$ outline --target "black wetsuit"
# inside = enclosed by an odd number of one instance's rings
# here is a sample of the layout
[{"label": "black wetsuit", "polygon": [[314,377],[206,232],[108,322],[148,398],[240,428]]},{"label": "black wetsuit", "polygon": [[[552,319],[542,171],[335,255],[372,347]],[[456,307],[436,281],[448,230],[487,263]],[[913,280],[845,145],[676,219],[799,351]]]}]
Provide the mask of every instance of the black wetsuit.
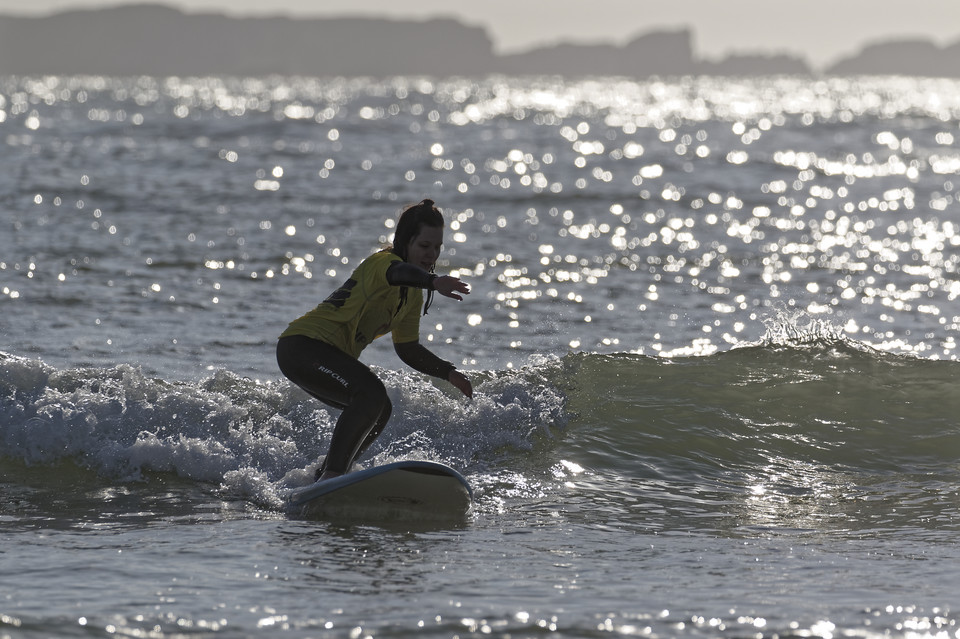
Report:
[{"label": "black wetsuit", "polygon": [[281,372],[310,395],[342,411],[335,427],[328,454],[321,468],[343,474],[348,472],[354,462],[382,432],[390,417],[392,406],[383,383],[371,370],[357,359],[360,351],[374,339],[388,332],[393,332],[395,350],[402,361],[422,373],[446,379],[455,367],[436,356],[419,343],[419,314],[423,288],[429,288],[435,276],[391,253],[381,252],[363,261],[345,284],[320,305],[291,324],[278,340],[277,359]]}]

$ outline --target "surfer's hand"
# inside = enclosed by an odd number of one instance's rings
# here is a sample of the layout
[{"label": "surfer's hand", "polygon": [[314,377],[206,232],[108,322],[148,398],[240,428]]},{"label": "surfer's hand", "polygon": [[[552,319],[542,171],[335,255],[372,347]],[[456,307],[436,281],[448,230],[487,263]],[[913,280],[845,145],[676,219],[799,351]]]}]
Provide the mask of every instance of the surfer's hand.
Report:
[{"label": "surfer's hand", "polygon": [[469,294],[470,288],[468,284],[456,277],[450,276],[440,276],[433,279],[432,285],[435,291],[444,296],[460,301],[463,299],[462,295]]},{"label": "surfer's hand", "polygon": [[455,369],[448,374],[448,381],[462,392],[467,398],[472,398],[473,391],[471,382],[461,373]]}]

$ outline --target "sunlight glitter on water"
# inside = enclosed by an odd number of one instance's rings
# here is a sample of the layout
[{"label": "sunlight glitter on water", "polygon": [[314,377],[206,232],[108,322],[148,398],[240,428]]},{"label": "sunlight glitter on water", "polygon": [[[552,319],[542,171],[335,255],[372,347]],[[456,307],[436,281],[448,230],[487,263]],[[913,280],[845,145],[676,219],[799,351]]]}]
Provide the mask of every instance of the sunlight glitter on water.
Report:
[{"label": "sunlight glitter on water", "polygon": [[[573,82],[552,78],[425,79],[211,78],[52,78],[7,80],[0,90],[9,148],[33,148],[62,118],[124,128],[99,140],[104,152],[119,148],[149,155],[168,152],[146,132],[160,120],[195,124],[198,131],[182,141],[194,152],[215,154],[212,164],[192,166],[186,180],[230,183],[240,197],[293,197],[295,204],[263,215],[254,228],[223,216],[193,220],[188,241],[204,252],[198,262],[251,279],[339,277],[370,248],[350,247],[350,233],[323,221],[361,193],[380,209],[382,241],[389,241],[395,207],[429,193],[443,205],[450,219],[444,263],[485,282],[493,308],[471,314],[511,335],[545,313],[571,337],[564,342],[589,349],[613,346],[658,354],[707,353],[740,341],[766,308],[776,305],[831,319],[854,337],[891,350],[909,350],[933,357],[953,357],[960,316],[957,311],[960,232],[952,219],[960,157],[953,148],[960,119],[960,84],[950,80],[777,78],[757,80],[687,78],[673,82],[608,79]],[[72,200],[60,193],[36,193],[35,208],[43,216],[62,205],[96,217],[90,224],[130,241],[123,224],[105,219],[88,179]],[[622,326],[639,312],[671,333],[689,319],[685,343],[665,345],[658,337],[624,340]],[[671,300],[692,295],[713,312],[714,318],[678,316]],[[291,246],[280,265],[264,250],[280,232]],[[151,280],[142,287],[148,294],[175,289],[171,283]],[[227,299],[203,284],[208,299]],[[23,272],[22,262],[0,266]],[[89,143],[59,140],[60,146]],[[191,296],[175,290],[176,301]]]},{"label": "sunlight glitter on water", "polygon": [[[793,282],[805,280],[808,269],[830,269],[844,275],[834,284],[806,283],[805,289],[821,298],[804,306],[810,315],[830,314],[842,299],[858,299],[864,306],[879,303],[897,312],[933,314],[950,330],[957,330],[957,315],[942,315],[939,305],[921,302],[935,290],[947,291],[947,303],[957,299],[956,257],[943,249],[960,243],[952,223],[918,217],[879,228],[884,213],[903,213],[918,208],[915,184],[921,172],[947,173],[952,165],[939,154],[918,158],[916,147],[948,145],[954,136],[949,131],[933,130],[919,143],[904,135],[882,130],[873,137],[879,151],[828,157],[787,148],[759,151],[781,166],[797,170],[795,177],[762,183],[759,194],[767,201],[748,209],[743,201],[759,196],[712,192],[703,197],[690,197],[680,180],[656,184],[671,153],[683,159],[682,172],[697,173],[697,162],[719,154],[707,145],[724,133],[682,129],[736,115],[730,130],[743,146],[756,145],[793,115],[806,127],[821,119],[848,122],[867,116],[891,117],[920,112],[954,128],[960,105],[956,83],[937,81],[933,92],[879,84],[851,96],[849,81],[819,82],[811,90],[806,81],[785,80],[764,92],[765,101],[750,100],[726,83],[722,86],[700,79],[694,92],[682,86],[582,83],[562,94],[515,86],[494,91],[495,96],[454,113],[451,121],[462,125],[500,116],[524,119],[530,110],[569,144],[574,168],[590,172],[570,182],[550,181],[542,172],[518,185],[537,191],[550,184],[553,193],[619,179],[615,164],[657,152],[650,140],[613,144],[622,136],[634,136],[643,126],[659,129],[658,140],[668,146],[655,155],[659,162],[639,167],[630,181],[636,186],[651,185],[638,194],[646,202],[685,203],[696,215],[667,218],[664,209],[636,211],[649,226],[635,223],[627,213],[624,227],[591,220],[577,225],[573,211],[549,211],[564,223],[557,236],[585,240],[610,236],[610,245],[622,254],[581,261],[583,279],[594,285],[616,265],[636,269],[644,262],[636,250],[676,246],[678,252],[667,256],[662,272],[687,273],[691,285],[726,296],[742,271],[722,256],[732,248],[720,234],[697,231],[702,224],[720,225],[734,244],[760,243],[763,281],[772,300]],[[496,174],[528,174],[527,165],[517,162],[534,154],[514,149],[505,157],[484,163]],[[551,281],[558,271],[520,272],[504,271],[502,278],[513,289]],[[954,205],[952,180],[942,182],[942,191],[930,194],[926,210],[943,211]],[[754,151],[732,148],[728,138],[717,150],[732,165],[745,165]],[[562,124],[571,112],[586,116],[604,114],[602,140],[585,120],[575,126]],[[905,186],[874,191],[861,185],[892,177],[905,178]],[[865,326],[858,331],[881,339],[880,345],[889,346],[892,333]],[[710,339],[694,341],[683,353],[712,352]],[[921,280],[895,284],[887,277],[893,270]],[[607,147],[615,148],[602,159],[612,167],[590,167],[590,156],[604,156]],[[512,188],[511,179],[492,176],[491,182],[502,188]],[[709,282],[709,264],[717,260],[724,266]],[[511,299],[531,299],[534,292],[527,290]],[[565,156],[562,152],[550,152],[551,164]],[[953,348],[949,339],[942,344],[945,354]],[[734,309],[734,305],[719,303],[714,308]],[[932,347],[920,342],[914,350],[927,350]],[[536,221],[538,212],[532,208],[526,214]],[[888,314],[881,314],[880,322],[893,322]],[[610,210],[625,211],[619,201]],[[846,326],[857,331],[856,321]]]}]

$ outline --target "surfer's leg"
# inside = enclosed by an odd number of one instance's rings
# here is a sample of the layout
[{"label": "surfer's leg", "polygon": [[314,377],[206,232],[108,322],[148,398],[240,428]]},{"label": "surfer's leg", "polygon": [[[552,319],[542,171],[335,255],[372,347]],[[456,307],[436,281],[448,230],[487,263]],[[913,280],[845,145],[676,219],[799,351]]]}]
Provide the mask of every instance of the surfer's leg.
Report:
[{"label": "surfer's leg", "polygon": [[[347,467],[349,469],[364,452],[377,438],[386,426],[392,412],[392,403],[387,399],[379,417],[377,421],[363,439],[361,444],[354,454],[352,459]],[[332,456],[328,454],[317,469],[315,473],[315,482],[344,474],[328,468],[327,462]],[[331,450],[333,447],[333,442],[331,442]]]},{"label": "surfer's leg", "polygon": [[392,404],[388,399],[381,413],[373,427],[366,435],[356,453],[354,457],[355,462],[377,438],[382,432],[390,418],[392,411]]},{"label": "surfer's leg", "polygon": [[392,406],[383,383],[365,366],[354,360],[357,365],[348,372],[350,402],[343,410],[334,429],[329,450],[323,466],[324,473],[342,474],[348,472],[356,459],[373,441],[383,429],[392,411]]},{"label": "surfer's leg", "polygon": [[[392,403],[386,398],[385,406],[378,420],[362,440],[346,467],[348,471],[364,452],[376,439],[384,429],[392,411]],[[315,481],[335,477],[345,473],[346,471],[339,472],[332,467],[328,463],[332,458],[336,459],[334,451],[335,444],[339,447],[341,443],[336,435],[341,429],[341,422],[339,419],[334,432],[335,441],[331,441],[330,452],[323,460],[314,474]]]},{"label": "surfer's leg", "polygon": [[335,408],[342,409],[349,403],[348,383],[329,362],[343,358],[350,359],[349,356],[330,345],[308,337],[296,335],[282,338],[278,341],[277,352],[277,359],[280,370],[288,379],[310,395]]},{"label": "surfer's leg", "polygon": [[383,384],[371,370],[354,358],[330,345],[303,336],[293,336],[280,339],[277,351],[278,364],[286,377],[316,398],[343,411],[336,424],[328,453],[317,474],[319,479],[346,473],[358,455],[368,447],[381,432],[389,419],[392,407]]}]

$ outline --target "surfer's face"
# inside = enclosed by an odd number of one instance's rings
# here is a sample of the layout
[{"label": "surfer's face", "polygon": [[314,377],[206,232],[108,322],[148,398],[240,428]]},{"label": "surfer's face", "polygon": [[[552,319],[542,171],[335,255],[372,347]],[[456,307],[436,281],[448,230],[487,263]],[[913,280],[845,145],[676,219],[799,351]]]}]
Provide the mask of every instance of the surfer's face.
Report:
[{"label": "surfer's face", "polygon": [[429,271],[433,268],[440,254],[443,242],[443,227],[438,227],[422,225],[418,234],[412,238],[407,247],[407,261]]}]

